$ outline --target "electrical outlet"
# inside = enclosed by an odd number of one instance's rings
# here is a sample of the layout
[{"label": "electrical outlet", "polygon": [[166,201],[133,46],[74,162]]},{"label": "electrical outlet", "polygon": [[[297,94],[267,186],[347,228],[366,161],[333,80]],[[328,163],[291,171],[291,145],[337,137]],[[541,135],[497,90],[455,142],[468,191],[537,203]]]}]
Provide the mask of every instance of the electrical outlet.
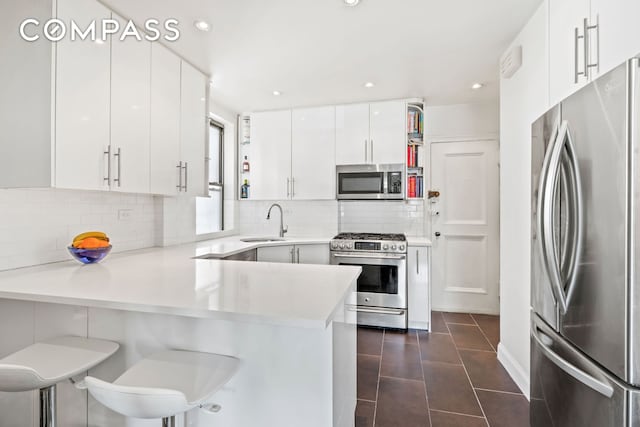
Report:
[{"label": "electrical outlet", "polygon": [[118,210],[118,220],[121,221],[129,221],[131,218],[133,214],[133,210],[129,209],[120,209],[122,210]]}]

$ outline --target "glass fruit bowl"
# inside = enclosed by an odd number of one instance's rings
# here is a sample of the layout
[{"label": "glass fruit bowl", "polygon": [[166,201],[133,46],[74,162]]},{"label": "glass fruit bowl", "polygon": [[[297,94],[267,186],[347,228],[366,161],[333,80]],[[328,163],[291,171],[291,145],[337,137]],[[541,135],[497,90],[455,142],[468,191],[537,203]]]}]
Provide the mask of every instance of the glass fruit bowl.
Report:
[{"label": "glass fruit bowl", "polygon": [[88,249],[78,248],[71,246],[68,247],[69,253],[78,261],[84,264],[90,264],[99,262],[105,258],[108,255],[112,248],[112,244],[108,246],[99,248],[92,248]]}]

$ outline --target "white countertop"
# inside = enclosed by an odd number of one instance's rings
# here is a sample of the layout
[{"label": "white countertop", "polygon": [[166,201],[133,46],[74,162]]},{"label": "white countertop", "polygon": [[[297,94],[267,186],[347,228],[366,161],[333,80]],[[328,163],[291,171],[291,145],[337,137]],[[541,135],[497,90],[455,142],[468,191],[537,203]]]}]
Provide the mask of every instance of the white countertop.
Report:
[{"label": "white countertop", "polygon": [[[214,250],[227,255],[256,247],[255,243],[240,243],[237,236],[226,241],[209,241],[164,248],[156,248],[112,254],[99,264],[82,265],[74,261],[63,262],[0,272],[0,298],[45,302],[124,310],[239,321],[255,321],[288,326],[324,328],[328,325],[346,297],[351,295],[352,286],[361,271],[360,267],[248,262],[191,259]],[[329,240],[303,239],[298,243],[325,243]],[[293,239],[280,244],[292,244]]]},{"label": "white countertop", "polygon": [[421,246],[428,247],[432,246],[432,244],[431,240],[425,237],[411,236],[407,236],[407,241],[409,246]]}]

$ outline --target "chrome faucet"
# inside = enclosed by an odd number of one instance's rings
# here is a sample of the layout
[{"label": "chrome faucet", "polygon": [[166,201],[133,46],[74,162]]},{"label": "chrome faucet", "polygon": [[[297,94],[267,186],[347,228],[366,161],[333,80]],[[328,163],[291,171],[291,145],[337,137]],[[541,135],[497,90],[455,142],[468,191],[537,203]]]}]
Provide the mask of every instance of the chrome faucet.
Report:
[{"label": "chrome faucet", "polygon": [[279,237],[284,237],[284,234],[288,232],[288,227],[284,227],[283,224],[283,212],[282,208],[279,204],[275,203],[270,206],[266,219],[270,220],[271,211],[273,207],[277,207],[280,211],[280,224]]}]

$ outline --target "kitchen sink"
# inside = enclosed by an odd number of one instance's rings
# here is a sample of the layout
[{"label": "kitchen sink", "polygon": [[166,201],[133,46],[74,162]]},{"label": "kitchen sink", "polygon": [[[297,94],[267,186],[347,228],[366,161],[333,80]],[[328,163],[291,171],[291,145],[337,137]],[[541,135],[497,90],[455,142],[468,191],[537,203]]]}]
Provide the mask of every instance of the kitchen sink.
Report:
[{"label": "kitchen sink", "polygon": [[249,243],[252,242],[270,242],[285,241],[285,239],[284,238],[276,237],[252,237],[250,238],[246,238],[240,239],[240,241]]}]

